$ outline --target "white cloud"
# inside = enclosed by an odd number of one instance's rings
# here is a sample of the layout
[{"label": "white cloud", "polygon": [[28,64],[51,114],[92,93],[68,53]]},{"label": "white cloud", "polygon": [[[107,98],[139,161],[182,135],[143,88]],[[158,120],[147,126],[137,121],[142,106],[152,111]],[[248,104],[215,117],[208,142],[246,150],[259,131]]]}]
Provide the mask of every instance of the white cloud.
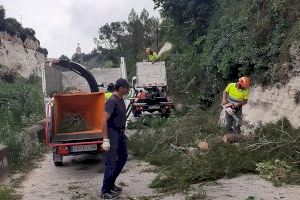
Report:
[{"label": "white cloud", "polygon": [[158,12],[153,10],[154,5],[152,0],[0,0],[0,4],[4,5],[7,17],[13,17],[21,21],[21,14],[22,16],[23,25],[35,29],[37,38],[40,40],[42,46],[47,48],[49,52],[49,57],[57,57],[63,54],[71,56],[74,52],[78,42],[80,43],[83,51],[88,52],[92,50],[95,46],[93,40],[97,35],[98,30],[100,26],[113,21],[126,20],[131,9],[134,8],[135,10],[140,12],[145,7],[152,15],[159,16]]}]

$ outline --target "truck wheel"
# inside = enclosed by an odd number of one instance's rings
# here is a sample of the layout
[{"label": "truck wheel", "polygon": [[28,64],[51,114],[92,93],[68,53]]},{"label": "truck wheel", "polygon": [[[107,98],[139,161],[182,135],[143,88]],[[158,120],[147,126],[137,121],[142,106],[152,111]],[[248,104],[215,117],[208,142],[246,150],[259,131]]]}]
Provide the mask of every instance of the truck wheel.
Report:
[{"label": "truck wheel", "polygon": [[133,112],[134,117],[138,117],[138,114],[134,109]]},{"label": "truck wheel", "polygon": [[170,110],[168,109],[164,110],[166,111],[161,112],[161,117],[163,117],[168,118],[170,115]]},{"label": "truck wheel", "polygon": [[53,153],[53,161],[55,166],[62,166],[63,164],[63,156],[55,153],[54,151]]},{"label": "truck wheel", "polygon": [[141,112],[135,111],[133,111],[134,118],[135,117],[140,117]]}]

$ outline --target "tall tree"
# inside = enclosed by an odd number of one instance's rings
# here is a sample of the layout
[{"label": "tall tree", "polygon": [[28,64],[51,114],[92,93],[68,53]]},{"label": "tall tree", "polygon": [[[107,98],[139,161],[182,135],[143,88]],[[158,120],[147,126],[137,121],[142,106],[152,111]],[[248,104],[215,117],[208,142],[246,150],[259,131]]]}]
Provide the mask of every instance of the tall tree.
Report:
[{"label": "tall tree", "polygon": [[108,23],[101,27],[100,27],[98,32],[99,34],[95,41],[99,52],[101,52],[112,55],[111,60],[113,63],[117,64],[116,61],[120,56],[126,57],[127,67],[128,65],[128,71],[131,76],[134,74],[134,68],[135,62],[142,60],[144,49],[152,44],[156,35],[156,31],[157,27],[158,19],[150,16],[149,12],[144,8],[141,13],[137,13],[133,8],[128,16],[128,21],[113,22],[109,24]]}]

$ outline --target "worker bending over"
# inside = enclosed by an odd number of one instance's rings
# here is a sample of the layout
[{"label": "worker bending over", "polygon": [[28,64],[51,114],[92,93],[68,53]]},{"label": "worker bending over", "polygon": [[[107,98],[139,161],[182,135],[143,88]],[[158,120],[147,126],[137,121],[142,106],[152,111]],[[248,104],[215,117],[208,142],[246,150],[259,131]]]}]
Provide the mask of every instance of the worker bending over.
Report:
[{"label": "worker bending over", "polygon": [[158,61],[159,59],[159,55],[158,57],[157,53],[153,52],[151,48],[146,48],[146,53],[148,57],[148,62],[150,62],[154,63]]},{"label": "worker bending over", "polygon": [[[229,133],[239,134],[241,133],[240,126],[241,128],[242,116],[242,106],[246,104],[247,104],[248,99],[250,94],[250,82],[249,78],[245,77],[241,77],[237,83],[230,83],[226,88],[223,93],[222,105],[223,105],[226,111],[225,114],[225,124],[226,134]],[[233,115],[235,115],[237,119],[235,119]],[[238,122],[235,121],[238,120]]]},{"label": "worker bending over", "polygon": [[104,174],[102,191],[101,196],[104,199],[113,199],[117,198],[122,190],[122,188],[116,186],[115,183],[116,180],[123,168],[127,160],[128,155],[127,150],[127,145],[125,140],[125,136],[126,114],[126,106],[124,100],[124,96],[128,95],[130,86],[126,79],[117,79],[115,86],[115,91],[112,95],[107,101],[105,107],[103,127],[103,142],[102,147],[105,152],[106,150],[105,159],[105,167]]}]

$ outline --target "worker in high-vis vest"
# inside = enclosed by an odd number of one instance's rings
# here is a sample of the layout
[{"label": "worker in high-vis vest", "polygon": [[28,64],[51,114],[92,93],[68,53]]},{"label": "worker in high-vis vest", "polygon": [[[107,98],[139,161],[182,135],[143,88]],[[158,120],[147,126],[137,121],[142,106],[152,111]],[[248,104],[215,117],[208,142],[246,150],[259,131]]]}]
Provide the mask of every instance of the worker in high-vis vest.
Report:
[{"label": "worker in high-vis vest", "polygon": [[241,128],[240,130],[242,119],[242,109],[243,105],[247,104],[249,96],[250,96],[250,79],[247,77],[241,77],[237,83],[229,83],[223,93],[222,105],[225,109],[225,125],[226,133],[233,134],[241,134]]},{"label": "worker in high-vis vest", "polygon": [[107,90],[105,94],[105,99],[107,100],[112,96],[114,91],[115,91],[115,87],[113,83],[109,83],[107,87]]},{"label": "worker in high-vis vest", "polygon": [[151,48],[146,48],[146,53],[148,57],[148,62],[150,62],[154,63],[158,61],[159,59],[159,57],[157,53],[153,52]]}]

